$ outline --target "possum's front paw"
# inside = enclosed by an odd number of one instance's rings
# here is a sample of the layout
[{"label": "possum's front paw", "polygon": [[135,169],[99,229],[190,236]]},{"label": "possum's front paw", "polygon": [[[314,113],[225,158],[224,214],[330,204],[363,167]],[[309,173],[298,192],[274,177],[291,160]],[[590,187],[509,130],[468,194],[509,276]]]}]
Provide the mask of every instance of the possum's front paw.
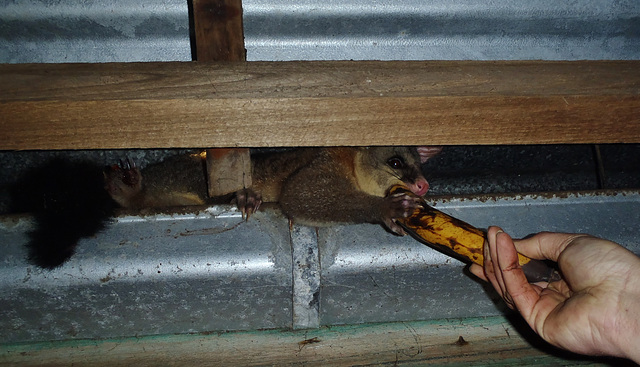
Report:
[{"label": "possum's front paw", "polygon": [[250,216],[258,210],[262,202],[262,198],[261,194],[250,189],[243,189],[236,192],[235,202],[239,210],[241,211],[243,219],[248,220]]},{"label": "possum's front paw", "polygon": [[127,159],[126,161],[120,161],[120,165],[113,165],[104,171],[105,183],[105,189],[116,202],[123,207],[128,207],[134,197],[140,193],[142,189],[142,177],[139,169],[131,159]]},{"label": "possum's front paw", "polygon": [[396,223],[396,219],[409,217],[413,213],[415,209],[419,209],[423,208],[422,203],[422,199],[414,195],[400,192],[401,193],[396,193],[386,197],[384,201],[383,215],[382,220],[384,225],[393,232],[399,235],[404,235],[406,234],[402,227]]}]

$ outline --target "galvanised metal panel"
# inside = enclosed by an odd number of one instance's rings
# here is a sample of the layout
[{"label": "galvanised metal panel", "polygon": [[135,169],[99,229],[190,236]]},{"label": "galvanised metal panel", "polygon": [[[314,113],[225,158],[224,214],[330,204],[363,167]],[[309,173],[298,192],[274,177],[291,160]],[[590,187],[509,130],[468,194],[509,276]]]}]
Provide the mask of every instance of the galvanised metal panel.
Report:
[{"label": "galvanised metal panel", "polygon": [[293,2],[282,0],[244,0],[247,55],[249,60],[351,59],[410,60],[494,60],[535,59],[558,60],[601,59],[640,59],[640,2],[633,0],[593,0],[577,1],[525,0],[466,0],[462,1],[434,0],[373,1],[369,0],[305,0]]},{"label": "galvanised metal panel", "polygon": [[115,0],[87,1],[65,0],[1,0],[0,5],[0,63],[53,63],[76,62],[123,62],[146,61],[191,61],[187,0]]},{"label": "galvanised metal panel", "polygon": [[[487,60],[539,59],[554,60],[605,59],[640,59],[640,2],[633,0],[585,0],[577,2],[542,0],[466,0],[462,1],[430,0],[373,1],[369,0],[244,0],[243,5],[247,60],[331,60],[348,59],[413,60],[454,59]],[[187,2],[183,0],[154,0],[141,2],[132,0],[110,0],[95,2],[82,2],[71,0],[2,0],[0,4],[0,62],[107,62],[191,60]]]},{"label": "galvanised metal panel", "polygon": [[[322,290],[320,296],[320,324],[324,325],[400,321],[497,315],[504,311],[504,302],[495,300],[495,292],[465,273],[460,262],[426,247],[409,238],[398,238],[361,225],[334,227],[320,232],[320,257],[322,273]],[[543,231],[588,233],[615,241],[640,254],[640,192],[623,192],[616,194],[518,195],[490,196],[463,199],[457,198],[436,202],[434,206],[447,213],[481,228],[497,224],[516,238]]]},{"label": "galvanised metal panel", "polygon": [[[320,228],[295,227],[290,235],[288,221],[273,211],[258,212],[245,223],[237,211],[222,206],[195,213],[120,217],[96,237],[83,240],[76,255],[60,268],[48,272],[26,263],[24,246],[30,223],[26,218],[3,217],[0,224],[0,342],[12,342],[78,338],[91,338],[273,328],[303,328],[327,325],[500,315],[503,311],[493,292],[463,271],[463,264],[431,249],[408,237],[397,237],[374,225],[349,225]],[[435,207],[480,227],[497,224],[517,237],[544,230],[592,233],[614,240],[636,252],[640,252],[640,192],[627,191],[616,194],[570,194],[559,196],[511,196],[439,200]]]},{"label": "galvanised metal panel", "polygon": [[215,207],[207,211],[194,213],[119,217],[104,231],[95,237],[81,240],[77,252],[69,262],[51,271],[25,264],[25,234],[32,226],[29,218],[3,218],[0,223],[0,324],[5,328],[0,331],[0,342],[35,340],[54,340],[199,332],[215,330],[286,328],[291,326],[291,255],[287,222],[263,213],[245,224],[235,210],[228,212],[223,208]]}]

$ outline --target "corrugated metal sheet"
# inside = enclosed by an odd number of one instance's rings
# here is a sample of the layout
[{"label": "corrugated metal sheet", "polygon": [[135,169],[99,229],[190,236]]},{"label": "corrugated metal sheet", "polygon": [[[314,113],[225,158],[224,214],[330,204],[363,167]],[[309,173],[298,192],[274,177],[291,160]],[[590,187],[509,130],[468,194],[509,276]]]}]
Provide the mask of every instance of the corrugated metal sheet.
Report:
[{"label": "corrugated metal sheet", "polygon": [[[476,60],[499,59],[640,59],[640,2],[633,0],[591,0],[564,2],[545,0],[462,1],[432,0],[373,1],[365,0],[303,0],[294,2],[281,0],[245,0],[243,4],[247,57],[251,60],[371,59],[391,60],[469,59]],[[107,62],[191,60],[187,2],[183,0],[154,0],[150,1],[110,0],[96,2],[48,0],[3,0],[0,4],[0,62]]]},{"label": "corrugated metal sheet", "polygon": [[189,21],[186,1],[170,0],[137,1],[133,0],[81,1],[33,0],[3,0],[0,4],[0,62],[8,63],[45,62],[110,62],[191,60],[191,53],[189,45]]},{"label": "corrugated metal sheet", "polygon": [[[325,325],[499,315],[502,311],[480,285],[464,273],[462,264],[407,237],[396,237],[379,226],[366,224],[322,228],[316,233],[313,228],[296,229],[290,234],[287,220],[270,211],[257,213],[246,223],[237,211],[224,207],[215,207],[204,212],[119,218],[98,236],[83,240],[71,260],[53,271],[39,269],[25,262],[25,233],[32,225],[28,219],[3,218],[0,222],[0,242],[3,248],[0,266],[0,342],[96,338],[264,328],[301,328]],[[640,192],[628,191],[617,194],[585,194],[560,197],[526,195],[442,200],[435,203],[436,207],[480,227],[498,224],[518,238],[540,230],[585,232],[610,238],[639,253]]]},{"label": "corrugated metal sheet", "polygon": [[249,60],[346,59],[414,60],[453,59],[487,60],[540,59],[552,60],[605,59],[640,59],[640,1],[616,1],[482,0],[466,0],[462,1],[436,0],[371,1],[367,0],[307,0],[292,2],[284,0],[249,0],[244,2],[247,53]]}]

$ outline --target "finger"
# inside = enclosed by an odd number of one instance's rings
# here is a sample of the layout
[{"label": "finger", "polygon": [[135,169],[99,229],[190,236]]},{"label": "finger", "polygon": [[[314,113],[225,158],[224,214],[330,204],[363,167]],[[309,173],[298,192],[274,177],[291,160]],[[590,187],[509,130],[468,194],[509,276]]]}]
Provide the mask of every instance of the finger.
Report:
[{"label": "finger", "polygon": [[487,237],[490,238],[495,239],[497,233],[502,232],[504,232],[502,228],[497,226],[490,226],[487,231]]},{"label": "finger", "polygon": [[489,281],[486,276],[483,267],[475,263],[470,265],[469,270],[472,274],[481,279],[487,282]]},{"label": "finger", "polygon": [[[513,241],[509,235],[500,230],[495,233],[493,241],[492,252],[493,264],[496,275],[497,282],[500,288],[501,295],[504,300],[511,309],[515,309],[516,307],[512,299],[508,289],[505,283],[504,275],[504,271],[500,260],[501,254],[500,255],[502,249],[498,247],[498,243],[501,242],[507,245],[507,252],[515,252],[515,248],[513,244]],[[516,265],[517,263],[517,254],[516,256]]]},{"label": "finger", "polygon": [[490,255],[492,262],[493,271],[496,276],[496,282],[503,297],[506,295],[507,291],[504,282],[502,271],[499,265],[498,258],[497,240],[498,236],[502,234],[507,235],[498,227],[494,228],[490,228],[491,230],[490,234],[493,235],[489,239],[489,249]]},{"label": "finger", "polygon": [[495,255],[495,234],[500,230],[496,227],[494,227],[489,229],[487,239],[484,243],[484,269],[486,277],[494,288],[498,293],[503,298],[505,290],[500,278],[501,274],[496,262],[493,260]]},{"label": "finger", "polygon": [[587,236],[588,235],[561,233],[542,232],[524,239],[515,241],[517,251],[526,256],[535,259],[548,259],[557,262],[560,255],[568,245],[578,238]]},{"label": "finger", "polygon": [[540,288],[529,284],[518,262],[518,256],[512,240],[508,234],[504,233],[498,233],[496,239],[497,259],[504,284],[506,288],[505,295],[505,301],[512,303],[527,320],[530,316],[535,305],[540,298]]}]

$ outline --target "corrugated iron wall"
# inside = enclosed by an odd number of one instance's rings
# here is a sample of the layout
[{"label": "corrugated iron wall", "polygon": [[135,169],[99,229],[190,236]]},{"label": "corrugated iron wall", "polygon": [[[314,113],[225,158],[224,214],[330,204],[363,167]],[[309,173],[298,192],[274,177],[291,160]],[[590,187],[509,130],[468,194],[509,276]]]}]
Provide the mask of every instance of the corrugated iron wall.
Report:
[{"label": "corrugated iron wall", "polygon": [[[607,59],[640,59],[640,2],[633,0],[590,0],[561,2],[546,0],[504,0],[500,1],[470,0],[461,1],[433,0],[372,1],[368,0],[291,1],[247,0],[243,2],[247,60],[337,60],[344,59],[417,60],[450,59],[491,60],[535,59],[552,60]],[[0,5],[0,62],[18,63],[31,62],[120,62],[143,61],[191,61],[187,0],[167,0],[138,1],[130,0],[108,0],[96,2],[43,0],[4,1]]]}]

